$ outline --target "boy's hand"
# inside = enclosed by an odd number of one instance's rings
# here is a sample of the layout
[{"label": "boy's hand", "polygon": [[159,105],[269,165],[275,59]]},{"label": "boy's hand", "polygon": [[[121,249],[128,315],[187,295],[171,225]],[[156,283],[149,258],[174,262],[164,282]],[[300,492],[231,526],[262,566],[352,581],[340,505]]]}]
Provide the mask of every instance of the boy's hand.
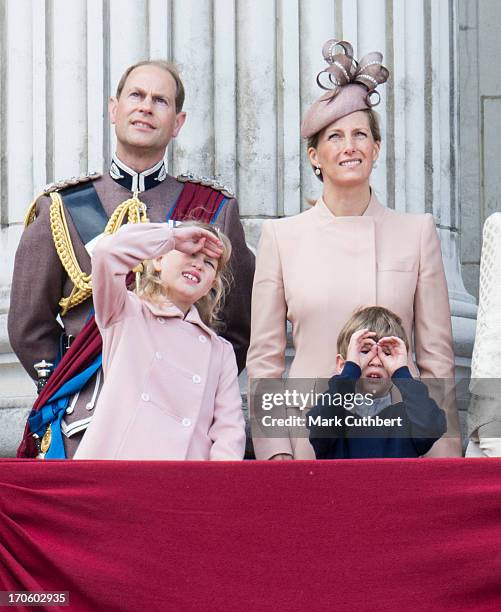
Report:
[{"label": "boy's hand", "polygon": [[387,372],[391,376],[401,367],[408,365],[408,360],[407,349],[403,340],[394,336],[381,338],[377,344],[377,354]]},{"label": "boy's hand", "polygon": [[352,334],[348,347],[346,356],[346,360],[356,363],[361,369],[363,371],[364,369],[377,354],[377,344],[373,338],[376,334],[367,328],[357,331]]},{"label": "boy's hand", "polygon": [[173,234],[175,241],[175,249],[189,255],[192,255],[201,251],[209,257],[217,259],[222,255],[223,251],[222,242],[211,232],[205,229],[194,226],[173,228]]}]

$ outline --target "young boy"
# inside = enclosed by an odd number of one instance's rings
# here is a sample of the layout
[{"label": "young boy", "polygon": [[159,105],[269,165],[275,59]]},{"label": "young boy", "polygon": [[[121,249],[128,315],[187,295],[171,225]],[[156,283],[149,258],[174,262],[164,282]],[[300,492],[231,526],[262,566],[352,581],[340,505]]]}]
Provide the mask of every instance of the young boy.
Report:
[{"label": "young boy", "polygon": [[[404,457],[417,457],[425,454],[447,429],[445,414],[429,396],[426,386],[413,378],[408,368],[408,340],[400,318],[386,308],[373,306],[357,310],[343,327],[338,337],[336,364],[337,374],[330,379],[328,392],[320,403],[308,413],[306,423],[310,430],[310,441],[318,459]],[[390,391],[394,383],[402,397],[402,401],[392,405]]]}]

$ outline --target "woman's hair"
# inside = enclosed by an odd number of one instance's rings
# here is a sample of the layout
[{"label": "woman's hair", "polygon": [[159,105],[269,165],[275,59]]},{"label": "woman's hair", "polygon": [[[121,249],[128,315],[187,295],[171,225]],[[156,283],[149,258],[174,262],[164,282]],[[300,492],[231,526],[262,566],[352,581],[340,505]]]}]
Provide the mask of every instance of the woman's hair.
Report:
[{"label": "woman's hair", "polygon": [[[362,111],[368,115],[369,125],[372,136],[375,142],[381,142],[381,131],[380,126],[379,117],[375,110],[371,109],[367,109]],[[317,148],[319,139],[321,134],[323,130],[321,130],[315,134],[311,136],[307,139],[307,151],[311,148]],[[323,178],[321,173],[318,175],[316,175],[319,180],[323,182]],[[313,170],[315,170],[315,168],[312,164]]]},{"label": "woman's hair", "polygon": [[[213,286],[206,295],[200,298],[195,304],[203,322],[218,332],[223,328],[223,324],[219,316],[227,293],[233,281],[228,264],[232,250],[231,243],[227,236],[218,230],[212,225],[195,221],[187,221],[180,224],[179,227],[193,226],[205,229],[211,232],[222,242],[223,252],[217,261],[216,275]],[[153,261],[147,259],[143,264],[143,269],[140,274],[140,280],[136,290],[138,295],[150,301],[160,303],[165,296],[165,289],[160,277],[160,272],[155,269]]]},{"label": "woman's hair", "polygon": [[337,344],[337,351],[345,360],[349,343],[352,335],[357,331],[367,328],[377,334],[372,338],[377,342],[382,338],[388,336],[395,336],[404,341],[407,350],[409,350],[409,342],[400,317],[391,311],[383,307],[377,306],[371,306],[358,309],[352,315],[345,324],[338,335]]}]

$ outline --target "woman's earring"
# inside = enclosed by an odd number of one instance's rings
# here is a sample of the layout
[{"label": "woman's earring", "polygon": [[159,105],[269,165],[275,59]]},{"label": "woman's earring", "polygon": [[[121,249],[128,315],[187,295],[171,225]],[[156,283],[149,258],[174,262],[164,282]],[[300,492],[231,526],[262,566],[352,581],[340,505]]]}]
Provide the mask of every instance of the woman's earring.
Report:
[{"label": "woman's earring", "polygon": [[319,167],[316,167],[315,170],[315,175],[319,176],[321,173],[321,171]]}]

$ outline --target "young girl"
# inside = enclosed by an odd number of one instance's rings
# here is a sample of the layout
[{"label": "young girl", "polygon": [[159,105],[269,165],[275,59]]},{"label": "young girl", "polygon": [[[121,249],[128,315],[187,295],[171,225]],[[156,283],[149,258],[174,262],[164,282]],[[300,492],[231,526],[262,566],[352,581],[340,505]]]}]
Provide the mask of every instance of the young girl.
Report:
[{"label": "young girl", "polygon": [[[93,251],[92,264],[95,316],[103,339],[103,368],[105,379],[93,419],[75,455],[75,459],[106,459],[239,460],[244,457],[245,431],[235,356],[231,345],[212,330],[224,291],[223,271],[230,257],[231,246],[227,238],[209,226],[197,223],[171,228],[165,223],[127,224],[114,235],[103,237]],[[126,289],[125,280],[127,273],[145,260],[138,296]]]}]

